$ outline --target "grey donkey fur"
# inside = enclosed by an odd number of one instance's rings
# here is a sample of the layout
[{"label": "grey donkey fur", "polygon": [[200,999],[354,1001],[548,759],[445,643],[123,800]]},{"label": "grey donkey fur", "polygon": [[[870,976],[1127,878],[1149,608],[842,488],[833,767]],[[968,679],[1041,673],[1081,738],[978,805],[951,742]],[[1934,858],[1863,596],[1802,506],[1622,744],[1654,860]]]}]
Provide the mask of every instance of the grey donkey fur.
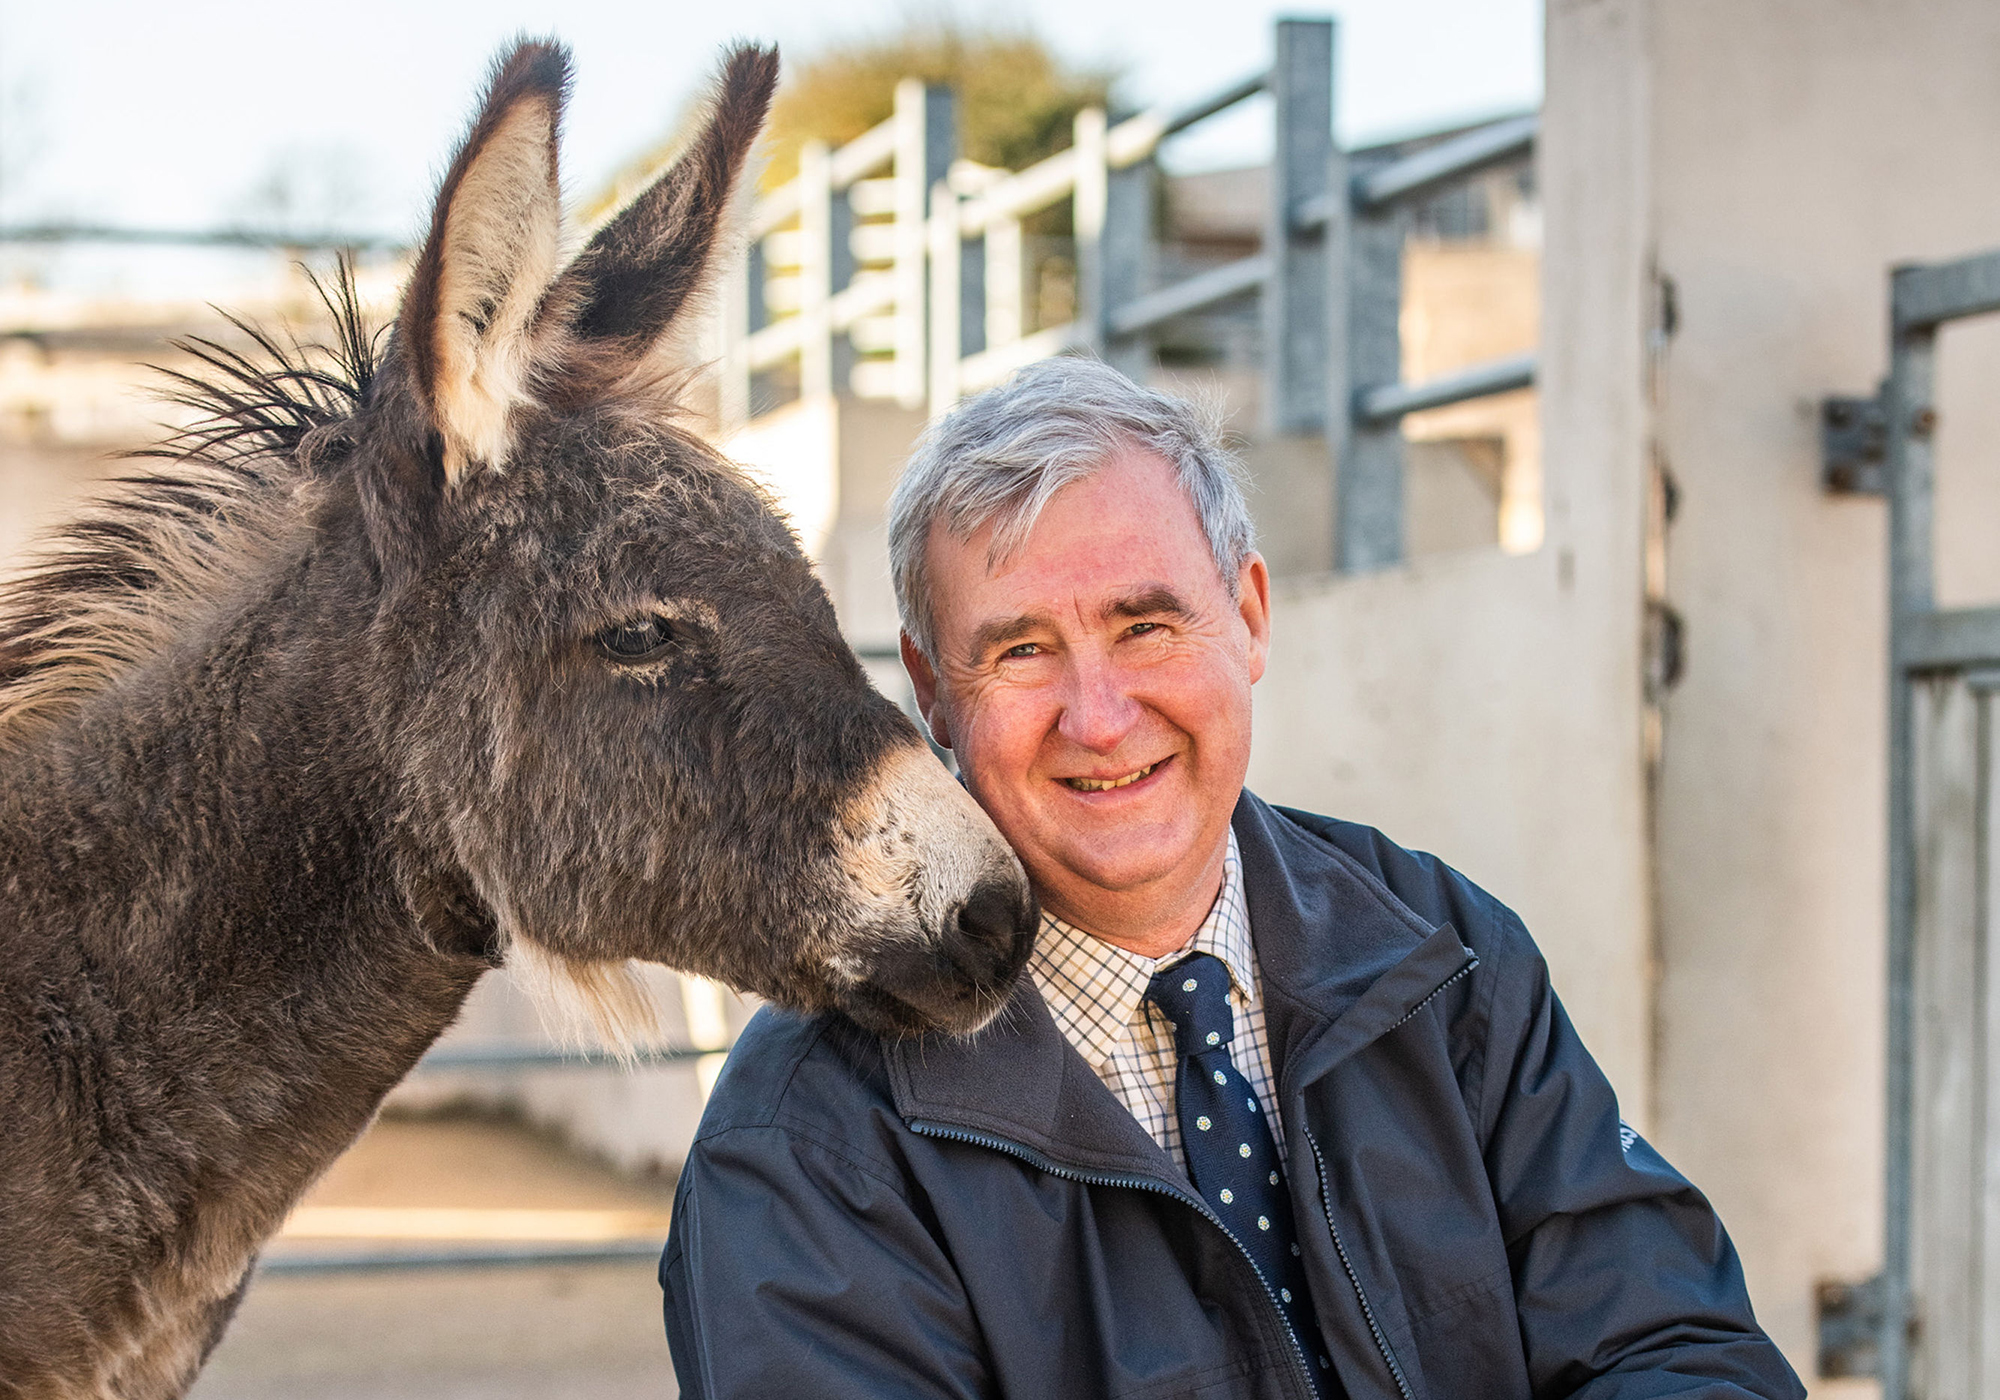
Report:
[{"label": "grey donkey fur", "polygon": [[44,564],[0,599],[0,1397],[148,1399],[182,1394],[227,1322],[260,1247],[497,963],[526,955],[611,999],[627,958],[665,962],[803,1010],[839,1010],[881,1033],[971,1032],[996,1013],[1026,959],[1035,917],[1021,868],[899,712],[868,686],[796,541],[758,489],[679,424],[662,350],[722,245],[722,219],[775,83],[775,54],[747,48],[729,57],[708,127],[676,165],[563,266],[555,157],[567,58],[554,44],[524,42],[503,58],[443,187],[397,321],[379,355],[343,285],[338,351],[319,357],[266,339],[269,364],[206,345],[208,371],[181,386],[211,417],[59,539]]}]

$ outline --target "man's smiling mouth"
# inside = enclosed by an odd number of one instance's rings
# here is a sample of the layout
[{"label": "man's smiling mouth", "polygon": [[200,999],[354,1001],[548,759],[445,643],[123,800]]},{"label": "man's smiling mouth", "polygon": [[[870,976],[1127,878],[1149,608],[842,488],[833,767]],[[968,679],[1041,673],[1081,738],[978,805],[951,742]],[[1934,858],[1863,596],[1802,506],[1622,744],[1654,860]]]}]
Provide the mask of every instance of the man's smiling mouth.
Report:
[{"label": "man's smiling mouth", "polygon": [[1103,792],[1126,786],[1152,774],[1160,766],[1158,762],[1121,777],[1108,779],[1099,779],[1084,777],[1063,778],[1064,783],[1074,790],[1082,792]]}]

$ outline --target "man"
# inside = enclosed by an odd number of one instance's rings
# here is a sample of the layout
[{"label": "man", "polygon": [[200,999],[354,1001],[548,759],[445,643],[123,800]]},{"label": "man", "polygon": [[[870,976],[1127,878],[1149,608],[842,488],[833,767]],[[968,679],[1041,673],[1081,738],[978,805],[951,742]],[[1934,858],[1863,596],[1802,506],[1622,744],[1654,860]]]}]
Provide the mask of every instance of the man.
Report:
[{"label": "man", "polygon": [[1025,866],[1045,910],[1034,961],[1001,1018],[975,1037],[884,1043],[842,1020],[760,1013],[730,1057],[683,1174],[662,1274],[675,1364],[684,1397],[1107,1396],[1295,1397],[1800,1396],[1798,1381],[1754,1321],[1734,1251],[1704,1198],[1620,1121],[1613,1092],[1563,1016],[1532,940],[1509,910],[1445,866],[1356,825],[1270,807],[1244,790],[1252,704],[1269,643],[1268,583],[1229,458],[1190,408],[1081,358],[1035,365],[936,424],[909,464],[891,507],[891,549],[908,665],[926,721]]}]

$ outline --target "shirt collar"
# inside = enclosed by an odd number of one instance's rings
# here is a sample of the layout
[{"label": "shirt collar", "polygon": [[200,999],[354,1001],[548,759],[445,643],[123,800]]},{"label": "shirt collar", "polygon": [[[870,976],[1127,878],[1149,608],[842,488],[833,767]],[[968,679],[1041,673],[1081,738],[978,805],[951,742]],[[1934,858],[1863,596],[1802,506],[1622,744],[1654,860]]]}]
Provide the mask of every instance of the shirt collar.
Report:
[{"label": "shirt collar", "polygon": [[1212,954],[1227,966],[1239,1007],[1256,1000],[1255,961],[1237,837],[1232,827],[1228,840],[1222,886],[1210,911],[1187,945],[1161,958],[1149,958],[1112,945],[1045,912],[1030,969],[1059,1029],[1094,1068],[1107,1063],[1136,1020],[1152,976],[1158,969],[1196,951]]}]

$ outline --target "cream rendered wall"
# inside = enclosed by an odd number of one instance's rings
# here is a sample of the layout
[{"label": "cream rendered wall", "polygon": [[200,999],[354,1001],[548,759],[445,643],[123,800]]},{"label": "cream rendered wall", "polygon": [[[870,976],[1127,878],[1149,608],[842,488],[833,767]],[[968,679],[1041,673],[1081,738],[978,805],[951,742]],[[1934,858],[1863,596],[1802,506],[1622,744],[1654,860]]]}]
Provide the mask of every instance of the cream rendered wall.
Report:
[{"label": "cream rendered wall", "polygon": [[[1884,892],[1884,518],[1880,501],[1825,496],[1818,487],[1814,406],[1826,392],[1868,392],[1885,368],[1886,268],[1894,261],[1943,258],[2000,246],[2000,8],[1989,1],[1676,0],[1645,6],[1648,39],[1629,72],[1649,93],[1649,254],[1674,287],[1679,327],[1660,355],[1657,445],[1683,496],[1666,548],[1667,594],[1687,619],[1688,675],[1666,701],[1658,844],[1661,953],[1657,1114],[1659,1144],[1712,1195],[1742,1248],[1761,1315],[1811,1383],[1814,1281],[1863,1278],[1879,1266]],[[1946,335],[1942,411],[1944,596],[1958,602],[2000,596],[2000,476],[1990,444],[2000,440],[2000,337],[1984,326]],[[1562,60],[1569,37],[1593,25],[1600,4],[1550,7],[1550,95],[1587,81]],[[1814,1386],[1828,1395],[1875,1388],[1849,1381]]]},{"label": "cream rendered wall", "polygon": [[[462,1106],[513,1113],[564,1138],[575,1147],[625,1171],[672,1175],[684,1162],[708,1092],[720,1070],[724,1053],[755,1009],[754,1003],[712,983],[649,965],[636,968],[658,1014],[658,1044],[712,1050],[701,1059],[632,1067],[582,1067],[428,1072],[405,1079],[389,1096],[388,1108],[423,1113]],[[597,1045],[597,1038],[586,1025],[564,1023],[562,1007],[536,992],[512,968],[483,978],[437,1049],[513,1046],[532,1049]]]},{"label": "cream rendered wall", "polygon": [[1466,554],[1439,558],[1363,580],[1289,580],[1277,588],[1272,664],[1258,690],[1250,787],[1266,798],[1376,825],[1403,844],[1432,851],[1505,900],[1524,917],[1551,962],[1555,983],[1583,1036],[1615,1082],[1628,1121],[1649,1123],[1648,919],[1635,688],[1634,589],[1612,581],[1635,566],[1612,550],[1578,549],[1567,566],[1557,546],[1534,555]]},{"label": "cream rendered wall", "polygon": [[1429,558],[1371,578],[1288,580],[1277,589],[1272,667],[1259,688],[1250,785],[1266,797],[1377,825],[1398,841],[1434,851],[1518,909],[1549,956],[1559,994],[1618,1089],[1628,1119],[1643,1129],[1652,1125],[1651,915],[1647,852],[1641,634],[1646,465],[1643,85],[1631,81],[1643,36],[1629,5],[1602,0],[1550,25],[1550,91],[1539,167],[1545,210],[1542,411],[1546,536],[1538,552],[1513,557],[1493,550]]},{"label": "cream rendered wall", "polygon": [[107,450],[88,446],[38,446],[0,439],[0,578],[30,563],[44,536],[65,521],[101,481],[120,467]]}]

